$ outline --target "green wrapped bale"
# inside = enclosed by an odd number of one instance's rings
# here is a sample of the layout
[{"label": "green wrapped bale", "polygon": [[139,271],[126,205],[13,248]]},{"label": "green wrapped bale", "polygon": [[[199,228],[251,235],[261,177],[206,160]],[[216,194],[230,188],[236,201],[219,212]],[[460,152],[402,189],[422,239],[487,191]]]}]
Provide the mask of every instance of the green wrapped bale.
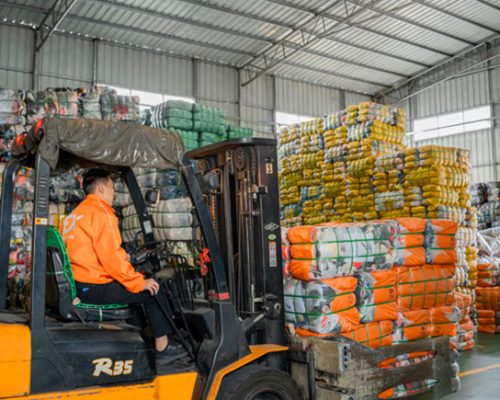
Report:
[{"label": "green wrapped bale", "polygon": [[253,135],[253,129],[251,128],[243,127],[232,125],[227,125],[227,135],[228,139],[234,139],[252,137]]}]

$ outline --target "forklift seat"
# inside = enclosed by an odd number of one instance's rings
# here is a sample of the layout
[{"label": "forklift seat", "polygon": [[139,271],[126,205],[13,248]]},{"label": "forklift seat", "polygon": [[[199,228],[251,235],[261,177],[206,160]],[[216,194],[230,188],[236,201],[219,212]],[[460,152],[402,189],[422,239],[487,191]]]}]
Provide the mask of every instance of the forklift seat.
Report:
[{"label": "forklift seat", "polygon": [[80,301],[77,296],[75,283],[70,263],[63,240],[59,232],[53,227],[48,227],[47,232],[47,255],[46,306],[50,309],[56,312],[63,318],[70,321],[112,321],[123,320],[133,317],[133,312],[127,305],[113,304],[101,305],[87,304]]}]

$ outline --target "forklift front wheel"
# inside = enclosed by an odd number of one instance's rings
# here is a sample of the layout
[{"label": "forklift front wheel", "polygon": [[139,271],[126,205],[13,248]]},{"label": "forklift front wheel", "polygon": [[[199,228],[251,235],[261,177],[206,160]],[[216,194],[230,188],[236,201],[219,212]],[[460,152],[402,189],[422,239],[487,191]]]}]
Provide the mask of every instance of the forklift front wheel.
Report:
[{"label": "forklift front wheel", "polygon": [[298,387],[289,374],[280,370],[256,365],[249,365],[228,375],[223,381],[217,397],[218,400],[301,400]]}]

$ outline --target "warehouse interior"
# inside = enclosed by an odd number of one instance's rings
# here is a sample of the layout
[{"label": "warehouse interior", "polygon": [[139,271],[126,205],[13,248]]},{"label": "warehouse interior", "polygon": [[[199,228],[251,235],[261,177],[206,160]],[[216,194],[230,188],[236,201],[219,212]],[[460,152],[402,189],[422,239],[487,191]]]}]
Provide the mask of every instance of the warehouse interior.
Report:
[{"label": "warehouse interior", "polygon": [[[307,121],[319,120],[354,105],[372,102],[396,108],[404,123],[404,144],[409,147],[442,146],[468,150],[470,182],[476,191],[498,190],[500,179],[500,125],[496,122],[500,111],[500,2],[496,0],[256,0],[252,1],[236,0],[0,0],[0,88],[36,92],[51,88],[81,88],[108,87],[120,96],[139,96],[141,112],[175,101],[200,104],[222,111],[227,124],[252,129],[254,138],[277,139],[280,155],[280,133]],[[475,326],[475,347],[459,357],[461,390],[442,398],[451,399],[495,399],[500,391],[497,378],[500,367],[500,341],[497,334],[478,332]],[[490,221],[478,229],[500,227],[500,208],[487,203]],[[498,253],[495,269],[500,270]],[[496,312],[500,311],[499,297]]]}]

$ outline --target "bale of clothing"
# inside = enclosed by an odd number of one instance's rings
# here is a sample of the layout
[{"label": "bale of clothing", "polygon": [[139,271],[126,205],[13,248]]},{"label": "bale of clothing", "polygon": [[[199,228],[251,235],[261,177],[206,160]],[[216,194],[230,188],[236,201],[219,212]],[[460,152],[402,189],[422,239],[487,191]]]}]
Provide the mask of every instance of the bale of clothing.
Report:
[{"label": "bale of clothing", "polygon": [[[185,185],[178,170],[162,170],[147,168],[136,168],[134,172],[142,195],[145,196],[148,191],[158,191],[159,201],[155,204],[148,207],[148,211],[153,221],[153,231],[157,240],[166,241],[169,252],[183,256],[190,267],[196,267],[197,253],[194,243],[194,231],[196,227],[192,204]],[[140,222],[127,187],[121,180],[114,180],[115,194],[114,206],[118,211],[121,231],[124,242],[131,242],[142,238]]]},{"label": "bale of clothing", "polygon": [[285,302],[285,320],[293,325],[296,334],[307,336],[316,335],[342,335],[372,347],[382,346],[436,336],[449,336],[453,343],[461,342],[462,348],[472,343],[467,331],[460,330],[460,323],[465,323],[470,311],[470,301],[460,308],[456,300],[455,284],[457,223],[453,221],[412,218],[395,219],[353,223],[335,223],[307,226],[298,226],[285,229],[283,253],[286,257]]},{"label": "bale of clothing", "polygon": [[489,228],[478,233],[478,270],[477,287],[475,288],[478,326],[478,331],[488,333],[500,333],[500,232],[500,228]]}]

